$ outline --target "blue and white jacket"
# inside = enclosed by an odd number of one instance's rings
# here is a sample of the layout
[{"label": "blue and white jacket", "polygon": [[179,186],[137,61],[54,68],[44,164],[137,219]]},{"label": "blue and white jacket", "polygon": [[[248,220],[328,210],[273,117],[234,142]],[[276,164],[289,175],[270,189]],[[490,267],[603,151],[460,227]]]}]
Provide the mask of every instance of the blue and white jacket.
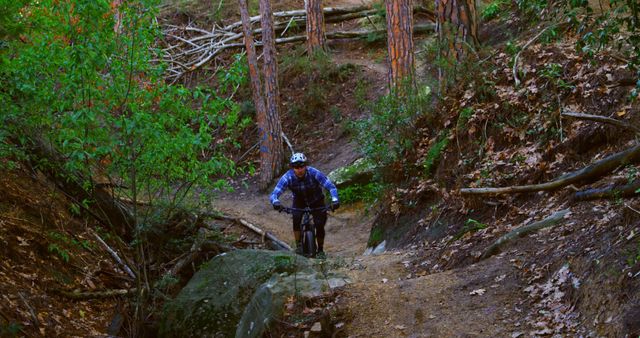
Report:
[{"label": "blue and white jacket", "polygon": [[302,178],[298,178],[292,169],[288,170],[281,178],[278,182],[274,190],[270,196],[270,201],[273,205],[279,198],[279,197],[287,188],[292,191],[294,200],[300,201],[307,205],[311,205],[323,199],[322,187],[329,191],[331,195],[332,202],[338,202],[338,192],[336,186],[320,171],[308,165],[306,172]]}]

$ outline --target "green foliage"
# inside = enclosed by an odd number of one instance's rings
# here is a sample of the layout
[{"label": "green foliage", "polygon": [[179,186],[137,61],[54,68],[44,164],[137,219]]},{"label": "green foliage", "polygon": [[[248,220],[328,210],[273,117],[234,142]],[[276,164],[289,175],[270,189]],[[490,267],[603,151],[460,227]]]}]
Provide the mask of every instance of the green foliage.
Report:
[{"label": "green foliage", "polygon": [[377,245],[382,242],[384,232],[382,227],[378,226],[372,228],[367,244],[368,247],[372,247]]},{"label": "green foliage", "polygon": [[19,323],[11,322],[7,324],[3,323],[5,322],[0,322],[0,337],[17,337],[20,332],[21,332],[22,328],[22,327]]},{"label": "green foliage", "polygon": [[469,119],[473,114],[473,108],[471,107],[466,107],[460,111],[456,124],[456,129],[460,130],[461,129],[465,127]]},{"label": "green foliage", "polygon": [[480,15],[483,20],[487,21],[502,15],[504,11],[509,4],[509,1],[505,0],[495,0],[490,3],[481,11]]},{"label": "green foliage", "polygon": [[339,190],[339,198],[342,203],[346,204],[350,204],[362,201],[368,204],[373,204],[378,200],[382,193],[384,189],[384,185],[377,182],[371,182],[366,184],[359,184],[353,185],[343,188]]},{"label": "green foliage", "polygon": [[516,0],[516,4],[519,11],[530,19],[537,19],[542,11],[547,8],[548,4],[547,0]]},{"label": "green foliage", "polygon": [[635,249],[630,251],[627,256],[627,264],[632,267],[639,263],[640,261],[640,241],[636,241],[638,242]]},{"label": "green foliage", "polygon": [[51,243],[48,247],[48,251],[52,253],[57,254],[64,262],[68,263],[70,259],[69,252],[68,250],[62,248],[55,243]]},{"label": "green foliage", "polygon": [[[49,141],[65,158],[65,169],[91,177],[96,169],[128,188],[118,194],[139,199],[142,194],[151,199],[164,198],[177,203],[187,196],[187,191],[194,185],[210,188],[224,188],[225,182],[220,178],[236,173],[234,163],[223,155],[223,150],[239,147],[239,134],[251,121],[251,116],[242,116],[238,105],[229,98],[246,79],[246,63],[238,57],[226,73],[220,75],[220,91],[199,87],[188,89],[179,85],[169,86],[163,79],[164,65],[154,60],[161,59],[160,51],[154,48],[154,41],[160,33],[155,18],[156,1],[126,2],[119,7],[122,20],[122,33],[115,33],[110,0],[83,0],[67,1],[43,0],[25,3],[22,13],[30,13],[20,21],[26,28],[22,39],[4,41],[0,54],[0,101],[3,108],[0,118],[0,154],[19,155],[31,139],[42,138]],[[0,21],[9,19],[5,12],[0,11]],[[82,183],[88,189],[92,189],[86,182]]]},{"label": "green foliage", "polygon": [[618,49],[628,61],[628,66],[635,71],[640,71],[640,28],[639,7],[636,0],[611,0],[606,7],[600,6],[596,8],[591,8],[591,2],[584,0],[564,0],[565,14],[569,19],[579,37],[576,48],[588,56],[593,56],[606,47],[612,47]]},{"label": "green foliage", "polygon": [[463,237],[466,233],[475,232],[479,230],[485,229],[489,226],[488,225],[471,218],[469,218],[465,223],[465,224],[461,230],[454,236],[453,241],[458,240]]},{"label": "green foliage", "polygon": [[48,246],[48,251],[57,255],[65,262],[69,262],[71,254],[70,253],[70,248],[91,250],[93,246],[92,243],[87,240],[78,240],[70,237],[66,234],[54,231],[48,232],[48,236],[51,242]]},{"label": "green foliage", "polygon": [[161,290],[169,289],[170,288],[175,285],[179,282],[179,279],[175,276],[169,274],[165,274],[155,283],[154,288]]},{"label": "green foliage", "polygon": [[[448,145],[449,141],[449,135],[450,131],[447,129],[442,131],[441,131],[437,141],[428,149],[427,155],[422,164],[423,168],[423,172],[425,176],[430,176],[435,165]],[[460,116],[458,121],[460,123]],[[462,115],[465,110],[460,114]]]},{"label": "green foliage", "polygon": [[545,65],[544,69],[542,69],[540,73],[542,77],[547,79],[549,84],[551,84],[553,89],[571,89],[574,87],[563,79],[563,68],[561,64],[555,63],[550,63]]},{"label": "green foliage", "polygon": [[363,153],[378,167],[384,167],[401,158],[403,153],[412,147],[415,129],[414,123],[419,117],[423,117],[430,112],[430,91],[411,91],[403,96],[392,93],[384,96],[373,102],[364,102],[364,108],[370,111],[370,117],[352,123],[351,127]]}]

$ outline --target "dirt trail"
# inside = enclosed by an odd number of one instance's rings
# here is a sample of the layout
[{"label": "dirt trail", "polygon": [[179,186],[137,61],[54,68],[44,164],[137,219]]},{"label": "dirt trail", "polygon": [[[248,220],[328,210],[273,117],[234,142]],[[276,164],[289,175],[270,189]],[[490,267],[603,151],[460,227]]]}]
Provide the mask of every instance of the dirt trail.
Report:
[{"label": "dirt trail", "polygon": [[[524,323],[519,320],[518,295],[521,291],[515,269],[512,264],[499,256],[465,268],[420,276],[411,273],[416,254],[415,249],[396,250],[377,255],[364,255],[371,224],[371,217],[356,207],[347,207],[339,210],[329,217],[326,228],[327,234],[325,249],[329,258],[345,262],[345,271],[353,281],[338,300],[339,307],[345,311],[347,319],[341,335],[352,337],[476,337],[496,336],[508,337],[517,332]],[[240,188],[236,193],[216,200],[215,206],[226,213],[241,217],[271,232],[289,243],[293,242],[290,216],[275,212],[268,203],[268,194]],[[281,199],[285,205],[291,204],[288,191]],[[326,164],[318,164],[326,169]]]}]

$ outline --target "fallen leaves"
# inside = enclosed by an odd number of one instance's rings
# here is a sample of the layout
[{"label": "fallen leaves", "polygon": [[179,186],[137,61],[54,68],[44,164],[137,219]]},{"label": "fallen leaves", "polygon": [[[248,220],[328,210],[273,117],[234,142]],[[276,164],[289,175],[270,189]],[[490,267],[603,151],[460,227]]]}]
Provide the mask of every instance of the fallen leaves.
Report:
[{"label": "fallen leaves", "polygon": [[479,288],[481,289],[477,289],[470,292],[469,295],[474,296],[476,295],[481,296],[485,294],[486,290],[487,289]]}]

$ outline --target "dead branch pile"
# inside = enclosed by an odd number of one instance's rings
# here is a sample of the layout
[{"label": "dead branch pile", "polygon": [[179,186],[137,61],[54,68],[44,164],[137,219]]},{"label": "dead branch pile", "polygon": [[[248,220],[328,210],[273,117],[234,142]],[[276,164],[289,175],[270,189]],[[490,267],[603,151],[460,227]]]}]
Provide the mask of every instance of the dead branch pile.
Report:
[{"label": "dead branch pile", "polygon": [[[166,45],[163,49],[163,60],[168,66],[167,77],[170,81],[175,82],[187,73],[198,69],[212,61],[222,52],[231,48],[244,48],[241,22],[237,21],[226,26],[215,26],[210,30],[197,27],[191,24],[184,26],[179,26],[168,24],[164,25],[163,30]],[[276,40],[277,44],[305,41],[306,35],[286,36],[290,31],[303,32],[306,22],[306,15],[305,10],[293,10],[273,13],[275,33],[279,36]],[[324,8],[325,22],[339,22],[372,16],[377,12],[370,6],[358,6],[354,7],[330,7]],[[339,32],[327,32],[327,39],[359,38],[372,34],[386,33],[383,29],[373,31]],[[414,12],[422,14],[429,18],[433,18],[433,13],[421,6],[415,6]],[[415,33],[422,33],[432,30],[432,26],[415,26]],[[261,35],[262,29],[257,28],[252,31],[256,38]],[[249,18],[252,24],[260,21],[260,15]],[[257,47],[262,43],[256,42]]]}]

